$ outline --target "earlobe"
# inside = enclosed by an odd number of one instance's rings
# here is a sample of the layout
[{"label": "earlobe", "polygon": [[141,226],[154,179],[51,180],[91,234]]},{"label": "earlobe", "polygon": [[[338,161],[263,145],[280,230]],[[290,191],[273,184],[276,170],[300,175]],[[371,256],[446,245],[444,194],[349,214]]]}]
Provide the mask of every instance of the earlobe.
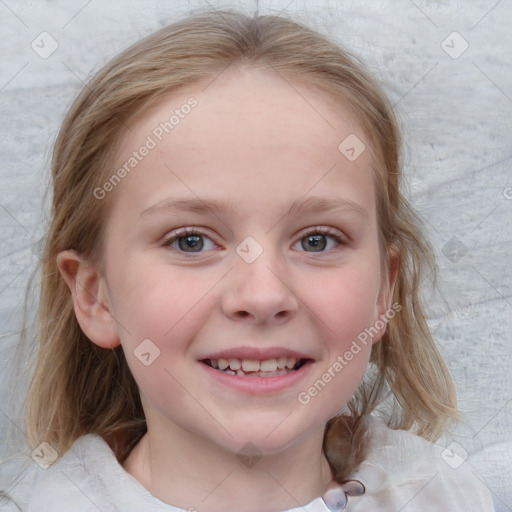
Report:
[{"label": "earlobe", "polygon": [[117,327],[109,297],[105,280],[88,262],[75,251],[68,250],[60,252],[57,256],[56,261],[59,271],[69,287],[72,297],[74,309],[77,320],[85,335],[93,342],[103,348],[114,348],[120,344]]}]

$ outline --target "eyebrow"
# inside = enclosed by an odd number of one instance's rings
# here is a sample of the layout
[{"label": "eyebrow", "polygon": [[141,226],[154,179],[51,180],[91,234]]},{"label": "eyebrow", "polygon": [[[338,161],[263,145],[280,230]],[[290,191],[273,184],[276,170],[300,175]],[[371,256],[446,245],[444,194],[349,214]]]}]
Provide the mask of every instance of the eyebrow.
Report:
[{"label": "eyebrow", "polygon": [[[236,209],[233,202],[213,199],[185,198],[166,198],[145,210],[139,215],[142,217],[159,213],[167,213],[175,211],[181,211],[199,213],[210,213],[219,214],[221,213],[236,214]],[[368,213],[362,206],[348,199],[311,196],[304,199],[300,198],[293,201],[287,211],[283,212],[282,218],[294,215],[300,215],[331,211],[331,212],[343,210],[356,213],[364,219],[368,219]]]}]

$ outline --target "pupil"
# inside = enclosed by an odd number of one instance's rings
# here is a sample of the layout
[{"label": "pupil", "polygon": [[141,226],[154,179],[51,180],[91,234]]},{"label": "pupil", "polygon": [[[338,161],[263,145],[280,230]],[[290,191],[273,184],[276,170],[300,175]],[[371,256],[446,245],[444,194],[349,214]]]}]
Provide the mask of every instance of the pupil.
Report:
[{"label": "pupil", "polygon": [[[194,249],[199,251],[203,248],[202,235],[188,235],[190,236],[180,237],[179,241],[179,245],[180,249],[184,250],[189,249]],[[307,249],[306,245],[309,244],[309,248],[313,248],[316,252],[320,252],[325,249],[326,245],[325,236],[323,235],[311,235],[307,237],[307,244],[302,243],[303,248]],[[184,239],[186,243],[182,243]]]},{"label": "pupil", "polygon": [[[180,249],[184,250],[189,249],[196,249],[201,250],[203,246],[203,243],[200,235],[191,235],[184,237],[180,237],[179,241],[179,245]],[[183,244],[182,242],[183,240],[187,241]]]},{"label": "pupil", "polygon": [[[315,248],[315,252],[319,252],[325,249],[326,245],[325,236],[323,235],[312,235],[307,237],[308,241],[310,245],[309,247]],[[303,244],[302,244],[304,249],[306,249],[305,245]]]}]

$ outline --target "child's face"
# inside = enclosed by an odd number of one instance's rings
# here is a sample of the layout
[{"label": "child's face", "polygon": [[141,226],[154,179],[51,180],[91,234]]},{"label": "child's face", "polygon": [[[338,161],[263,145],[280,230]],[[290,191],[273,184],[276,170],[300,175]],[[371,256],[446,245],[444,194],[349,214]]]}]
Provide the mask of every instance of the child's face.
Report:
[{"label": "child's face", "polygon": [[[372,341],[353,345],[353,341],[377,320],[386,307],[376,308],[382,282],[374,189],[369,150],[350,162],[337,147],[352,132],[367,144],[361,130],[345,110],[321,93],[260,71],[232,72],[228,70],[211,82],[184,89],[158,105],[132,126],[120,149],[117,169],[137,153],[137,164],[116,188],[114,208],[107,224],[105,276],[121,342],[133,375],[139,386],[150,428],[183,433],[182,429],[235,452],[249,440],[262,452],[278,451],[312,435],[321,439],[325,422],[338,413],[355,392],[367,367]],[[233,376],[207,366],[207,360],[224,358],[265,360],[264,369],[295,355],[308,362],[300,369],[278,377]],[[336,209],[285,213],[294,202],[310,204],[314,201],[345,201]],[[187,227],[199,232],[165,244],[176,229]],[[161,125],[175,113],[174,126],[167,134]],[[232,209],[214,211],[209,205],[211,201],[228,205]],[[181,109],[192,95],[198,105]],[[327,228],[344,243],[321,233]],[[188,200],[174,208],[169,203],[177,199]]]}]

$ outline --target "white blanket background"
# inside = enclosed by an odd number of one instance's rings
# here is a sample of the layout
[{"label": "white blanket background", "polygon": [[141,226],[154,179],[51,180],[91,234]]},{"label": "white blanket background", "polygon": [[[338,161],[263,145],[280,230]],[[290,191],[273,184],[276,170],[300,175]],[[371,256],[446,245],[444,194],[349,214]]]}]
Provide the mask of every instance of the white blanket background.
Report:
[{"label": "white blanket background", "polygon": [[[19,444],[23,439],[23,423],[16,410],[23,387],[16,379],[21,374],[14,367],[14,351],[20,326],[25,288],[35,263],[47,215],[45,194],[51,147],[64,114],[86,79],[123,48],[188,12],[209,6],[239,8],[250,14],[257,8],[263,13],[284,13],[330,35],[362,59],[384,84],[402,121],[405,143],[405,163],[410,199],[421,215],[437,253],[447,304],[433,296],[430,324],[456,381],[463,420],[456,429],[438,442],[470,461],[492,493],[498,512],[512,511],[512,295],[511,290],[512,142],[512,1],[483,0],[309,1],[196,1],[4,0],[0,2],[0,455],[0,488],[22,504],[34,472],[42,471]],[[29,471],[13,480],[23,463]],[[15,391],[13,403],[7,399],[11,391]],[[59,46],[48,56],[53,43]]]}]

